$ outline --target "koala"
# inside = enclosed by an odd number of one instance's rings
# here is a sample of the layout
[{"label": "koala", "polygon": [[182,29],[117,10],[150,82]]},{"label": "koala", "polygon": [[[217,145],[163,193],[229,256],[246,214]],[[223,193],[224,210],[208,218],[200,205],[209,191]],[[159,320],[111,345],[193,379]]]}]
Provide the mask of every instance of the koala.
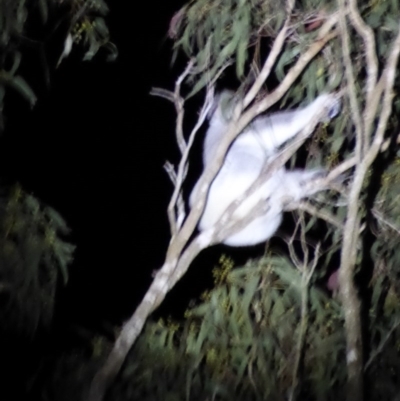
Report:
[{"label": "koala", "polygon": [[[315,116],[320,115],[323,122],[329,121],[340,112],[340,102],[336,94],[322,94],[306,107],[257,117],[235,139],[227,152],[223,165],[210,186],[204,210],[199,223],[199,231],[204,231],[214,226],[232,202],[245,193],[258,177],[265,163],[271,162],[280,150],[281,145],[301,132]],[[231,217],[236,220],[245,217],[261,199],[269,204],[265,214],[256,217],[244,227],[224,240],[223,243],[230,246],[248,246],[267,241],[278,229],[282,221],[284,202],[289,198],[294,201],[310,196],[323,188],[317,190],[308,184],[326,171],[322,169],[314,170],[299,170],[289,171],[284,168],[280,168],[246,199],[238,207]],[[205,137],[203,153],[204,169],[212,162],[219,144],[228,127],[235,100],[232,92],[224,91],[217,96],[209,120],[209,126]],[[196,183],[190,197],[190,206],[192,207],[199,187]]]}]

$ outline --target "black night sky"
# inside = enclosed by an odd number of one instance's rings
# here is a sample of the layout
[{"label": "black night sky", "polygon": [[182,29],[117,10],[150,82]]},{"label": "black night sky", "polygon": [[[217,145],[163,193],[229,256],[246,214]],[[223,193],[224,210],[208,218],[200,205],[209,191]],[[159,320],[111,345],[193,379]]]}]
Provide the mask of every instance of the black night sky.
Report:
[{"label": "black night sky", "polygon": [[[105,54],[101,52],[90,62],[81,61],[82,53],[76,50],[56,69],[51,64],[50,87],[46,89],[40,63],[25,71],[26,78],[38,96],[38,101],[32,112],[24,100],[11,93],[6,96],[6,128],[1,140],[0,172],[3,184],[20,183],[23,188],[60,212],[72,230],[69,241],[77,245],[74,262],[71,267],[68,285],[59,287],[54,329],[68,342],[68,327],[79,326],[95,331],[101,330],[103,323],[120,324],[131,315],[150,284],[152,271],[161,266],[169,239],[169,231],[166,210],[173,187],[162,167],[166,160],[178,162],[174,133],[175,112],[171,102],[148,95],[152,86],[172,89],[176,78],[182,70],[184,58],[171,65],[172,43],[167,36],[169,22],[174,13],[183,5],[184,1],[144,3],[138,9],[128,8],[126,2],[114,1],[109,3],[110,11],[106,19],[110,30],[111,38],[118,48],[119,54],[115,62],[106,62]],[[199,256],[188,273],[167,298],[156,314],[181,316],[190,301],[212,284],[211,269],[221,253],[221,247],[216,247]],[[194,177],[199,173],[201,146],[201,138],[193,155]],[[197,112],[200,104],[195,98],[189,105],[188,114]],[[230,254],[237,252],[239,260],[245,261],[240,251],[230,250]],[[59,55],[60,50],[51,48],[50,55]]]},{"label": "black night sky", "polygon": [[101,52],[91,62],[81,62],[79,49],[62,62],[59,68],[51,70],[51,87],[47,91],[39,67],[35,67],[35,76],[28,74],[27,79],[37,93],[39,99],[32,112],[23,99],[12,94],[6,97],[6,129],[1,139],[1,169],[3,183],[21,182],[23,188],[54,208],[66,219],[72,230],[70,241],[77,245],[74,263],[70,270],[70,280],[66,288],[60,288],[57,315],[58,321],[96,327],[103,320],[119,323],[131,314],[151,280],[151,271],[162,263],[168,240],[168,228],[165,210],[172,187],[162,167],[166,159],[174,157],[173,127],[175,117],[173,107],[165,101],[148,95],[152,86],[172,88],[175,76],[170,61],[172,43],[166,37],[170,17],[184,3],[158,1],[157,4],[146,2],[136,9],[121,0],[109,3],[110,11],[107,19],[112,41],[118,46],[119,56],[115,62],[108,63]]}]

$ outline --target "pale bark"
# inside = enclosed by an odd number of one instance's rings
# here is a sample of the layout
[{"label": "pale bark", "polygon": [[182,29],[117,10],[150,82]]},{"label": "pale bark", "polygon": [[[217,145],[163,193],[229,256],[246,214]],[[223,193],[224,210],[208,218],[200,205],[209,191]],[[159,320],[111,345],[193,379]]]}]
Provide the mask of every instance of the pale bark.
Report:
[{"label": "pale bark", "polygon": [[[164,299],[166,295],[187,270],[190,264],[200,251],[219,240],[221,235],[226,236],[230,233],[219,226],[213,233],[202,233],[188,246],[188,242],[195,228],[204,208],[209,186],[221,167],[226,153],[231,143],[242,130],[257,116],[279,101],[304,70],[309,63],[337,33],[332,30],[337,22],[339,16],[332,14],[321,27],[317,40],[302,54],[281,83],[273,92],[242,114],[239,106],[235,111],[233,120],[216,153],[215,162],[206,169],[200,178],[201,182],[195,203],[196,207],[191,210],[182,227],[172,218],[171,230],[172,236],[164,264],[155,276],[153,281],[142,302],[132,316],[124,325],[106,362],[93,379],[88,397],[88,401],[102,401],[108,388],[118,373],[128,353],[142,330],[147,318],[160,304]],[[186,167],[186,163],[191,141],[186,144],[178,127],[177,138],[182,154],[182,159],[178,171],[174,199],[178,199]],[[287,24],[285,24],[276,44],[265,63],[272,66],[283,48]],[[178,113],[183,113],[183,108],[179,94],[175,91],[171,96],[174,103],[180,105],[176,108]],[[258,87],[267,79],[270,67],[266,66],[263,75],[256,79],[254,87]],[[256,95],[254,91],[246,97],[248,103]],[[178,114],[177,123],[182,124],[182,119]],[[173,213],[169,207],[170,221]],[[276,163],[285,163],[283,158]],[[237,230],[237,226],[233,225],[232,230]],[[271,174],[272,170],[264,173]],[[164,97],[168,97],[166,91]]]}]

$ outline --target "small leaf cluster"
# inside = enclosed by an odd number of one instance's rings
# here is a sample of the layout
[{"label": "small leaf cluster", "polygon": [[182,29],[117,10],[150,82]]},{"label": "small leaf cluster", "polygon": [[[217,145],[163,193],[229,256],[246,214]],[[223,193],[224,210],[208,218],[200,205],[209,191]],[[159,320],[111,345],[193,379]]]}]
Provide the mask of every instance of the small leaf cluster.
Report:
[{"label": "small leaf cluster", "polygon": [[[108,13],[108,8],[104,0],[0,0],[0,133],[4,128],[4,122],[3,111],[6,89],[10,88],[15,91],[27,101],[32,108],[36,104],[37,97],[21,67],[32,70],[32,61],[26,57],[27,50],[33,49],[42,61],[42,65],[36,66],[43,70],[43,78],[49,84],[49,73],[48,58],[45,49],[46,41],[50,39],[46,31],[54,32],[60,24],[69,24],[68,33],[76,43],[81,42],[85,50],[84,60],[90,60],[98,51],[102,47],[106,48],[109,54],[108,60],[115,59],[117,53],[114,45],[110,42],[108,29],[103,17]],[[60,48],[64,45],[60,42]]]},{"label": "small leaf cluster", "polygon": [[[173,18],[170,24],[175,24],[172,30],[177,32],[175,42],[175,59],[179,50],[183,50],[188,57],[195,57],[200,75],[206,72],[211,79],[224,64],[234,60],[236,67],[236,72],[239,77],[243,78],[249,47],[254,44],[259,36],[265,35],[272,29],[276,30],[282,22],[284,17],[284,10],[279,6],[278,2],[258,0],[245,1],[241,0],[198,0],[183,7],[177,14],[179,18]],[[204,81],[204,76],[196,84],[199,90]]]},{"label": "small leaf cluster", "polygon": [[107,6],[104,0],[76,0],[72,2],[72,10],[71,33],[74,43],[81,43],[86,50],[83,60],[91,60],[101,48],[105,48],[108,52],[108,61],[113,61],[117,56],[117,50],[115,45],[111,42],[108,28],[105,22],[104,17],[109,11]]},{"label": "small leaf cluster", "polygon": [[69,233],[69,229],[60,214],[50,207],[44,206],[33,196],[24,192],[18,184],[7,194],[0,199],[0,276],[1,298],[0,319],[3,328],[13,331],[18,329],[25,333],[32,334],[40,327],[48,327],[51,322],[54,310],[55,294],[60,277],[65,285],[68,279],[68,267],[73,259],[74,246],[61,238]]}]

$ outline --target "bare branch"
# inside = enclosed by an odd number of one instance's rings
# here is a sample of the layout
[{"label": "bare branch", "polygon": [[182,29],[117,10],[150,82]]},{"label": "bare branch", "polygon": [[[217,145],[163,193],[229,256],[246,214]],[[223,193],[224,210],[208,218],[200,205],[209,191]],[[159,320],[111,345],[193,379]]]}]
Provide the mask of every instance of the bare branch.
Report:
[{"label": "bare branch", "polygon": [[315,216],[331,224],[340,229],[343,229],[343,223],[333,215],[327,210],[323,209],[319,209],[313,205],[308,202],[303,201],[298,203],[292,204],[289,205],[287,210],[291,210],[296,209],[304,211],[308,213],[313,216]]},{"label": "bare branch", "polygon": [[[183,197],[181,189],[179,190],[176,201],[175,200],[174,205],[169,205],[168,210],[168,215],[170,224],[171,234],[173,235],[176,231],[176,230],[180,228],[184,220],[185,216],[185,206]],[[178,186],[181,188],[177,181],[177,176],[173,165],[168,160],[163,166],[175,188]],[[186,170],[184,174],[186,176]],[[176,206],[176,212],[174,211]]]},{"label": "bare branch", "polygon": [[[296,398],[297,390],[299,385],[299,381],[298,379],[300,366],[304,351],[305,338],[308,326],[308,312],[309,284],[318,262],[320,254],[320,243],[318,243],[316,247],[314,258],[311,267],[309,267],[307,261],[303,261],[301,287],[301,312],[300,325],[297,345],[296,350],[296,359],[293,368],[292,381],[292,385],[290,390],[289,401],[294,401]],[[304,236],[304,228],[303,226],[301,235]]]},{"label": "bare branch", "polygon": [[254,99],[262,87],[267,78],[268,78],[272,68],[281,52],[286,39],[287,31],[290,23],[291,15],[294,5],[294,1],[288,1],[287,8],[287,16],[284,24],[282,28],[274,41],[274,42],[267,58],[258,76],[250,89],[246,95],[243,101],[243,108],[246,108]]},{"label": "bare branch", "polygon": [[349,88],[349,95],[351,114],[356,130],[356,149],[355,151],[357,160],[361,160],[363,149],[364,151],[363,140],[363,125],[361,117],[360,107],[357,98],[357,93],[355,83],[356,82],[350,53],[349,40],[349,33],[348,33],[346,17],[347,11],[345,5],[345,0],[338,0],[340,17],[339,21],[341,32],[342,50],[344,63],[345,67],[346,81]]},{"label": "bare branch", "polygon": [[[168,215],[171,233],[171,236],[174,237],[184,221],[185,213],[182,193],[181,189],[189,167],[188,157],[196,135],[202,125],[207,117],[212,106],[214,95],[214,85],[217,80],[225,69],[229,66],[229,62],[225,63],[217,72],[212,80],[208,83],[207,88],[206,97],[199,115],[197,122],[189,136],[188,144],[186,143],[183,134],[184,101],[180,94],[180,88],[181,84],[186,77],[193,69],[193,59],[188,65],[185,71],[178,79],[175,86],[175,93],[171,95],[177,112],[176,129],[176,139],[182,155],[174,182],[175,187],[168,206]],[[175,206],[177,208],[178,216],[176,216]]]},{"label": "bare branch", "polygon": [[304,260],[303,265],[304,263],[303,269],[302,271],[306,270],[309,262],[309,251],[307,243],[305,233],[306,235],[304,217],[304,213],[300,213],[299,219],[300,223],[301,230],[300,231],[300,242],[302,249],[303,256]]},{"label": "bare branch", "polygon": [[400,235],[400,227],[399,227],[394,223],[389,220],[378,210],[374,208],[373,210],[372,208],[372,213],[376,219],[383,223],[394,231],[398,234]]},{"label": "bare branch", "polygon": [[177,143],[182,155],[185,151],[186,147],[186,143],[183,134],[183,126],[182,126],[184,114],[184,109],[183,107],[184,101],[180,95],[181,84],[192,71],[194,67],[194,61],[195,60],[191,59],[186,67],[184,71],[178,78],[175,83],[175,87],[174,92],[161,88],[151,88],[150,94],[154,96],[158,96],[166,99],[174,103],[177,114],[176,125],[176,137]]},{"label": "bare branch", "polygon": [[172,102],[173,104],[174,100],[174,96],[173,92],[170,91],[162,88],[155,87],[150,90],[150,95],[160,97]]},{"label": "bare branch", "polygon": [[332,170],[330,172],[326,178],[328,182],[330,182],[334,181],[341,175],[348,170],[356,165],[357,161],[356,157],[352,157],[346,160]]},{"label": "bare branch", "polygon": [[251,119],[265,111],[282,98],[282,97],[292,85],[294,82],[300,75],[308,64],[322,49],[330,40],[337,36],[337,31],[330,32],[338,21],[338,14],[335,13],[330,16],[321,28],[317,39],[309,48],[306,52],[301,55],[294,66],[289,71],[278,87],[264,99],[252,107],[244,116],[248,113],[252,114],[255,113]]},{"label": "bare branch", "polygon": [[191,59],[183,73],[179,76],[175,83],[174,98],[174,102],[177,115],[176,124],[176,138],[178,146],[180,150],[181,154],[184,154],[186,150],[186,142],[183,133],[183,129],[184,107],[183,109],[184,101],[180,94],[180,90],[182,82],[183,82],[193,69],[194,63],[194,59]]},{"label": "bare branch", "polygon": [[364,129],[363,147],[362,152],[365,154],[369,146],[371,134],[379,102],[383,88],[382,85],[377,85],[378,67],[378,62],[376,52],[376,45],[373,31],[362,19],[359,13],[356,0],[349,0],[349,16],[353,26],[362,39],[364,44],[367,74],[366,83],[366,104],[363,115]]},{"label": "bare branch", "polygon": [[175,170],[173,164],[168,161],[166,161],[163,167],[170,179],[170,180],[175,187],[177,180],[177,179]]},{"label": "bare branch", "polygon": [[[375,49],[376,47],[374,34],[372,30],[362,19],[359,13],[356,0],[349,0],[349,16],[351,20],[353,26],[356,30],[358,34],[362,37],[364,43],[367,69],[367,82],[366,87],[367,101],[367,105],[371,100],[371,98],[375,96],[375,87],[377,79],[378,71],[378,62]],[[364,119],[369,117],[364,114]]]},{"label": "bare branch", "polygon": [[176,176],[175,187],[168,206],[168,213],[171,230],[172,239],[177,233],[177,228],[180,228],[181,224],[176,225],[175,206],[177,202],[181,196],[181,192],[182,186],[186,173],[188,166],[188,161],[189,153],[193,144],[196,135],[198,131],[204,122],[212,106],[214,95],[214,89],[210,88],[206,94],[206,98],[204,102],[197,121],[196,124],[190,134],[188,142],[184,151],[181,158]]},{"label": "bare branch", "polygon": [[379,346],[371,356],[367,362],[364,367],[364,371],[367,371],[369,367],[380,353],[382,352],[386,344],[389,340],[392,335],[392,334],[397,328],[400,324],[400,320],[398,319],[397,319],[385,337],[381,342]]},{"label": "bare branch", "polygon": [[361,189],[367,172],[379,152],[382,145],[388,119],[391,113],[392,105],[392,94],[396,67],[400,51],[400,25],[399,30],[380,80],[384,86],[384,91],[382,109],[373,141],[369,147],[364,157],[357,165],[349,196],[349,201],[346,221],[343,234],[343,243],[341,255],[341,265],[339,272],[340,293],[344,308],[347,349],[348,383],[349,387],[347,396],[348,400],[359,401],[363,400],[363,364],[360,307],[360,303],[353,280],[357,251],[357,244],[360,230],[359,201]]},{"label": "bare branch", "polygon": [[[392,142],[391,138],[387,138],[382,144],[381,148],[381,152],[383,152],[387,150]],[[398,145],[400,144],[400,133],[397,135],[395,143]]]},{"label": "bare branch", "polygon": [[300,220],[298,220],[291,236],[289,240],[285,240],[286,244],[287,243],[291,261],[296,267],[299,271],[302,271],[302,264],[299,258],[296,253],[295,248],[293,244],[298,230],[300,225]]},{"label": "bare branch", "polygon": [[[204,231],[187,246],[188,241],[196,226],[204,207],[209,186],[221,167],[226,153],[231,143],[236,137],[254,118],[280,99],[302,72],[307,65],[325,45],[328,41],[337,36],[336,32],[329,32],[337,21],[337,16],[332,14],[321,28],[319,38],[297,61],[277,89],[262,101],[252,106],[243,115],[234,118],[220,144],[215,156],[215,162],[211,164],[202,175],[195,204],[182,227],[171,240],[163,267],[158,271],[152,283],[143,300],[132,316],[125,324],[117,340],[111,353],[102,369],[96,375],[92,383],[88,401],[101,401],[107,388],[118,372],[129,350],[140,333],[148,316],[162,301],[167,293],[186,271],[194,257],[204,248],[210,245],[210,233]],[[192,132],[178,169],[177,178],[177,184],[170,205],[175,205],[183,178],[189,150],[194,136]],[[199,127],[201,120],[206,118],[206,106],[199,118]],[[198,130],[195,126],[194,131]]]}]

